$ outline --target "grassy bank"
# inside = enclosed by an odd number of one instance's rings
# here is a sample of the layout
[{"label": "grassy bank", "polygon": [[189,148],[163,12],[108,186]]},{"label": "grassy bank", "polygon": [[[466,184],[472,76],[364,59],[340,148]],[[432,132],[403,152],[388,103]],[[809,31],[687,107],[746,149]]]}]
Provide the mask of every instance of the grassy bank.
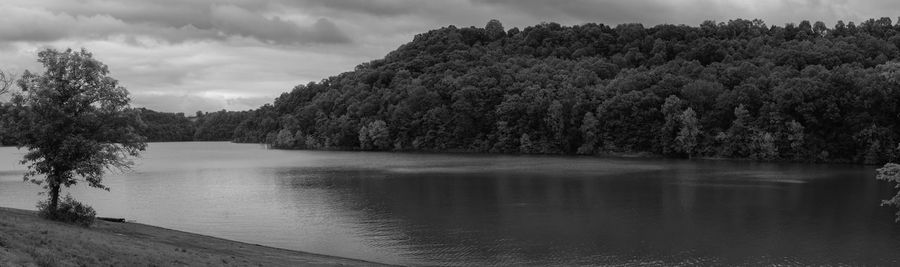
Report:
[{"label": "grassy bank", "polygon": [[98,221],[90,229],[37,218],[36,212],[6,208],[0,208],[0,266],[266,266],[376,266],[380,264],[261,246],[134,223],[117,223]]}]

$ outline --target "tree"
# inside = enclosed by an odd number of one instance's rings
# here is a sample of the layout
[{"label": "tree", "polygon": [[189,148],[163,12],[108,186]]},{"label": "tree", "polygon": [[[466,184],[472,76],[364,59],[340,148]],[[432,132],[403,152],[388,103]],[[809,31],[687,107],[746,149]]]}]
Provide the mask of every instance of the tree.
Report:
[{"label": "tree", "polygon": [[770,133],[762,131],[758,131],[751,137],[751,145],[752,151],[751,158],[759,160],[771,160],[777,158],[778,154],[777,148],[775,145],[775,140],[774,136]]},{"label": "tree", "polygon": [[295,144],[295,139],[294,135],[290,130],[286,129],[281,129],[278,133],[275,139],[274,147],[279,148],[293,148]]},{"label": "tree", "polygon": [[687,108],[680,117],[682,126],[675,141],[679,144],[680,149],[690,157],[694,154],[696,146],[698,145],[698,139],[700,132],[699,122],[692,108]]},{"label": "tree", "polygon": [[674,141],[678,134],[679,129],[678,126],[680,122],[680,116],[682,112],[678,111],[682,109],[683,101],[674,95],[670,95],[665,101],[661,108],[661,110],[665,118],[665,122],[659,132],[660,145],[663,154],[668,155],[674,154],[674,152],[679,151],[678,145]]},{"label": "tree", "polygon": [[587,112],[584,116],[580,130],[582,136],[583,144],[578,148],[577,153],[580,154],[593,154],[599,138],[599,134],[597,133],[598,121],[592,112]]},{"label": "tree", "polygon": [[506,33],[503,26],[500,21],[496,20],[497,19],[492,19],[486,24],[485,29],[487,36],[491,41],[500,39],[505,37]]},{"label": "tree", "polygon": [[794,159],[800,159],[803,154],[804,136],[804,127],[800,123],[795,120],[793,120],[787,123],[788,129],[788,139],[791,150],[794,155]]},{"label": "tree", "polygon": [[377,120],[361,127],[358,132],[358,136],[360,144],[360,148],[364,150],[385,150],[390,148],[391,144],[389,130],[386,123],[382,120]]},{"label": "tree", "polygon": [[[881,168],[877,169],[876,179],[896,183],[893,188],[900,188],[900,164],[892,163],[887,163]],[[889,206],[900,207],[900,192],[899,192],[890,199],[882,201],[882,206]],[[900,222],[900,211],[896,212],[896,217],[895,221]],[[900,149],[900,146],[897,147]]]},{"label": "tree", "polygon": [[753,128],[749,125],[750,121],[750,114],[743,104],[739,104],[733,111],[735,118],[732,123],[726,134],[726,143],[724,149],[726,156],[732,156],[745,157],[751,154],[749,146],[751,145],[753,136]]},{"label": "tree", "polygon": [[520,142],[519,151],[521,153],[528,154],[535,153],[537,152],[535,146],[530,137],[527,133],[523,133],[520,138]]},{"label": "tree", "polygon": [[89,186],[109,190],[101,181],[106,171],[115,169],[127,171],[134,163],[130,160],[146,148],[145,138],[137,133],[139,119],[137,110],[130,109],[128,91],[112,78],[106,65],[93,58],[91,53],[83,49],[79,51],[47,49],[38,53],[38,61],[45,69],[42,74],[24,73],[18,83],[24,93],[15,97],[13,101],[19,111],[17,121],[18,146],[28,149],[21,163],[28,164],[24,179],[42,186],[49,194],[47,210],[52,219],[56,216],[61,187],[69,187],[81,181],[87,182]]},{"label": "tree", "polygon": [[565,123],[564,113],[562,104],[555,99],[547,109],[547,114],[544,120],[546,124],[549,131],[549,137],[551,145],[552,146],[561,148],[565,146],[562,139],[563,139],[564,131],[566,130]]},{"label": "tree", "polygon": [[828,30],[826,25],[822,22],[820,21],[818,21],[814,23],[813,28],[813,32],[819,37],[824,37],[827,33]]}]

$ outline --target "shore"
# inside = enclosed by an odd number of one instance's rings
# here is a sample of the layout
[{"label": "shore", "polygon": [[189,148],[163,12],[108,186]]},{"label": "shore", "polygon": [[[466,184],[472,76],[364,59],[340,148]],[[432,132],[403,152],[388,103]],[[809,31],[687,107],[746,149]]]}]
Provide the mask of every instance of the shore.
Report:
[{"label": "shore", "polygon": [[385,266],[383,264],[261,246],[135,223],[116,223],[97,220],[94,225],[88,228],[51,221],[40,218],[32,211],[0,207],[0,266]]}]

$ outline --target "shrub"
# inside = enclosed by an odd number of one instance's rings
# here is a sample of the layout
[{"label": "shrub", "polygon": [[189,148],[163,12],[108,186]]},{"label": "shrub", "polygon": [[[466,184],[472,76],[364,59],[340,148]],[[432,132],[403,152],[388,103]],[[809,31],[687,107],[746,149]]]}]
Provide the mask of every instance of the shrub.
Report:
[{"label": "shrub", "polygon": [[58,203],[58,207],[55,212],[49,211],[49,202],[45,200],[38,203],[37,207],[39,211],[39,215],[44,218],[63,222],[75,224],[87,227],[93,224],[96,214],[95,210],[91,207],[77,201],[69,195],[68,195]]}]

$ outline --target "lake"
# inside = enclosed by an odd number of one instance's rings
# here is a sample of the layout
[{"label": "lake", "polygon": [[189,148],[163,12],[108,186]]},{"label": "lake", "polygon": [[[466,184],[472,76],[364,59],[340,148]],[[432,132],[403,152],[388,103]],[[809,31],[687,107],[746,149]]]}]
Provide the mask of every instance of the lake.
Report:
[{"label": "lake", "polygon": [[[105,182],[112,190],[108,192],[80,185],[64,191],[97,209],[99,216],[124,218],[147,224],[269,246],[386,263],[409,265],[595,265],[599,264],[730,265],[786,264],[791,265],[847,264],[854,265],[897,265],[900,260],[900,226],[894,223],[894,209],[879,206],[880,200],[892,196],[890,184],[874,180],[874,167],[847,165],[782,164],[746,162],[544,156],[267,150],[262,145],[215,142],[152,143],[132,172],[107,175]],[[41,187],[21,181],[23,167],[17,164],[23,153],[13,148],[0,148],[0,206],[34,209]]]}]

